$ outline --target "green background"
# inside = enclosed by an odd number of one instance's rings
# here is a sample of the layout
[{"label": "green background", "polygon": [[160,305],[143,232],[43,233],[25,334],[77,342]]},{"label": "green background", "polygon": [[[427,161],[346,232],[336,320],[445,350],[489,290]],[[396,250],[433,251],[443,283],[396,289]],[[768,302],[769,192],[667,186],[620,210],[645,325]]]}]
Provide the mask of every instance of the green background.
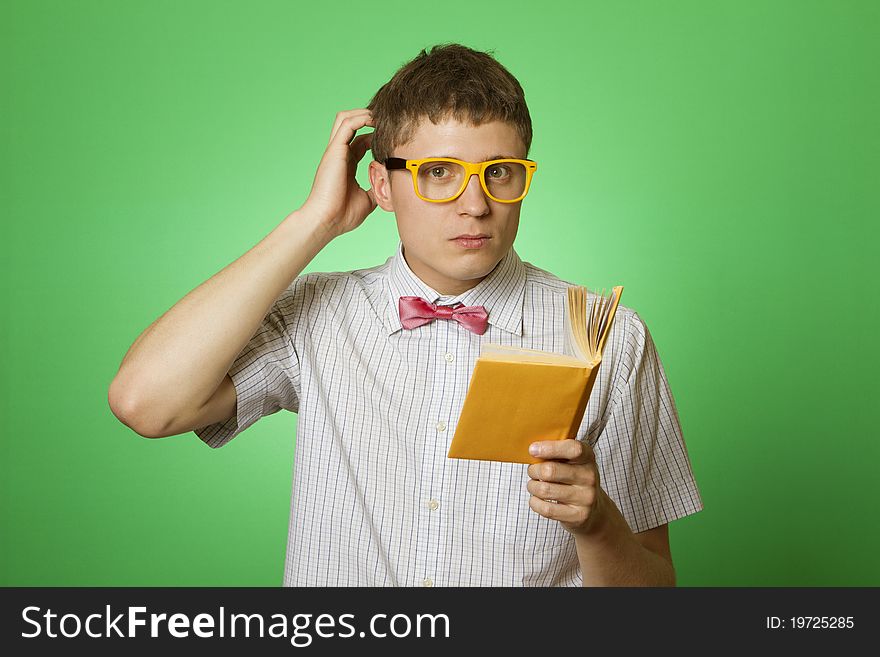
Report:
[{"label": "green background", "polygon": [[[626,285],[624,304],[638,310],[652,332],[673,390],[705,509],[669,527],[680,586],[879,585],[880,573],[876,475],[880,452],[875,416],[878,309],[875,266],[878,251],[880,2],[571,2],[433,3],[155,2],[3,2],[0,26],[2,81],[2,507],[0,517],[0,583],[7,585],[281,585],[286,541],[296,415],[284,411],[264,419],[220,451],[207,448],[193,433],[159,440],[142,439],[114,418],[107,404],[107,389],[129,345],[150,323],[192,289],[247,251],[306,199],[337,111],[365,106],[376,89],[422,48],[449,40],[489,50],[522,82],[536,133],[530,155],[540,163],[515,245],[522,259],[593,288]],[[360,228],[333,241],[305,271],[349,270],[383,263],[398,243],[393,215],[377,209]],[[357,178],[367,185],[365,158]]]}]

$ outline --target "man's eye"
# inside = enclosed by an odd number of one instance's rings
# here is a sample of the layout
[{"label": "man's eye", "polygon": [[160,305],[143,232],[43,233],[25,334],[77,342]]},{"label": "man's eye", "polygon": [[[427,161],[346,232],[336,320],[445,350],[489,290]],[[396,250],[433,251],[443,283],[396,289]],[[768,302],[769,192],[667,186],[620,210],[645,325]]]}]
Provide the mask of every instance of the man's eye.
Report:
[{"label": "man's eye", "polygon": [[438,175],[434,175],[434,173],[440,171],[440,172],[445,171],[446,171],[446,167],[435,167],[431,169],[431,175],[434,177],[443,177],[442,174]]},{"label": "man's eye", "polygon": [[506,177],[509,173],[509,168],[503,165],[496,165],[489,168],[488,171],[489,175],[494,178],[501,178]]}]

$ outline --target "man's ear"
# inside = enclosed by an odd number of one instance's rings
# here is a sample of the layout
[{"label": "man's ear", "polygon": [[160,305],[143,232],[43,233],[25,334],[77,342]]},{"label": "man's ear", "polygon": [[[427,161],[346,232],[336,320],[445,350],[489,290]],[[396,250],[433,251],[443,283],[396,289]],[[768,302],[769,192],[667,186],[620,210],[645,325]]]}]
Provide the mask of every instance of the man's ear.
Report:
[{"label": "man's ear", "polygon": [[369,163],[368,171],[372,190],[377,203],[383,210],[390,212],[394,211],[391,195],[390,180],[389,173],[383,164],[374,160]]}]

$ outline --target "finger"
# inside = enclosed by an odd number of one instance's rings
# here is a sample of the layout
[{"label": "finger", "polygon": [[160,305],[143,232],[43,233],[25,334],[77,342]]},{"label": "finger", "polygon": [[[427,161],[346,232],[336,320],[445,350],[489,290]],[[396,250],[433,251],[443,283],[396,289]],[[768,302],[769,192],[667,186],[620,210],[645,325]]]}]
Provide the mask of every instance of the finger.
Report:
[{"label": "finger", "polygon": [[566,460],[573,463],[588,463],[594,461],[595,459],[592,449],[589,444],[583,441],[572,439],[566,439],[563,440],[539,441],[531,444],[529,451],[532,455],[545,460]]},{"label": "finger", "polygon": [[348,110],[344,110],[337,113],[334,122],[331,132],[330,141],[334,137],[337,131],[343,120],[354,114],[366,111],[368,111],[363,108],[357,108],[359,109]]},{"label": "finger", "polygon": [[527,470],[528,475],[534,480],[573,485],[596,485],[598,478],[595,466],[584,464],[573,464],[554,461],[547,461],[541,463],[531,464]]},{"label": "finger", "polygon": [[546,501],[550,501],[554,500],[559,503],[575,505],[584,503],[579,494],[583,490],[576,486],[565,484],[560,484],[544,481],[530,480],[527,484],[527,489],[530,494],[538,498]]},{"label": "finger", "polygon": [[589,511],[584,507],[578,507],[561,503],[555,504],[533,496],[529,500],[529,507],[534,511],[547,518],[573,524],[581,524],[585,522],[589,516]]},{"label": "finger", "polygon": [[[341,143],[350,143],[352,138],[359,128],[368,125],[372,125],[372,119],[370,115],[365,113],[359,114],[341,118],[335,126],[328,144],[331,145]],[[359,124],[355,127],[346,129],[354,120],[360,120]]]},{"label": "finger", "polygon": [[329,146],[344,145],[351,145],[358,130],[364,127],[372,127],[372,119],[363,115],[356,117],[350,117],[343,121],[335,135],[331,141]]},{"label": "finger", "polygon": [[353,156],[353,162],[356,163],[362,159],[367,150],[370,150],[373,133],[366,133],[357,136],[352,142],[350,146]]},{"label": "finger", "polygon": [[342,143],[349,144],[357,130],[365,126],[371,126],[373,125],[371,112],[363,110],[344,116],[338,116],[330,139],[329,144],[335,144]]}]

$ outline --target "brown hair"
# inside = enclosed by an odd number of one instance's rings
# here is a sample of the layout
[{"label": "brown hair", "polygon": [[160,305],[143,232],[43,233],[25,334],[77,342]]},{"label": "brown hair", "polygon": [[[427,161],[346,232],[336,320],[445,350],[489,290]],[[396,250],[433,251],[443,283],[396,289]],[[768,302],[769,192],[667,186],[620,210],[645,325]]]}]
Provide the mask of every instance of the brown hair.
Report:
[{"label": "brown hair", "polygon": [[449,118],[473,125],[499,120],[511,123],[516,129],[528,152],[532,139],[532,126],[522,87],[514,76],[493,57],[494,51],[481,52],[456,43],[435,45],[429,52],[425,48],[412,60],[404,65],[375,94],[367,107],[372,112],[374,129],[371,145],[374,160],[382,163],[393,153],[394,149],[410,141],[419,122],[426,116],[435,124]]}]

